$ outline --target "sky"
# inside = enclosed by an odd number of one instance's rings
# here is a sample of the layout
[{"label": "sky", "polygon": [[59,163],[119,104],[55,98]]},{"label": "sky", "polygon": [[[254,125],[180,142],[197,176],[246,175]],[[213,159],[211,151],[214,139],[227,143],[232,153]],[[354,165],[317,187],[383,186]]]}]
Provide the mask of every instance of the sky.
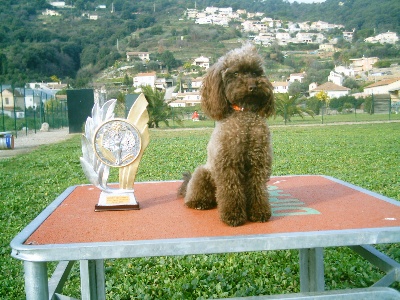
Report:
[{"label": "sky", "polygon": [[325,2],[325,0],[289,0],[287,1],[291,3],[297,1],[299,3],[312,3],[316,2],[314,3],[321,2]]}]

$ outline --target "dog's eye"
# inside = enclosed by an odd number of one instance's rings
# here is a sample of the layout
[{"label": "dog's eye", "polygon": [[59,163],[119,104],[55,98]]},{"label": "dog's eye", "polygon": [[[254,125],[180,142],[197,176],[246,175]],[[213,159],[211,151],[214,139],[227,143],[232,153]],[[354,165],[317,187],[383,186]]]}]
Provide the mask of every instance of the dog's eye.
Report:
[{"label": "dog's eye", "polygon": [[237,73],[236,71],[234,74],[235,77],[238,77],[239,75],[238,71]]}]

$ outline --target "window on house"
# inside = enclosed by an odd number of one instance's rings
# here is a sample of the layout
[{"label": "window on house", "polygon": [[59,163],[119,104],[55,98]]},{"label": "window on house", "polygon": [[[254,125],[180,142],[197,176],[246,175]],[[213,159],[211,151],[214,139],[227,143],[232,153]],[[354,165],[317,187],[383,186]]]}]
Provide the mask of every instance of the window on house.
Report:
[{"label": "window on house", "polygon": [[9,105],[10,103],[9,98],[5,98],[5,105]]}]

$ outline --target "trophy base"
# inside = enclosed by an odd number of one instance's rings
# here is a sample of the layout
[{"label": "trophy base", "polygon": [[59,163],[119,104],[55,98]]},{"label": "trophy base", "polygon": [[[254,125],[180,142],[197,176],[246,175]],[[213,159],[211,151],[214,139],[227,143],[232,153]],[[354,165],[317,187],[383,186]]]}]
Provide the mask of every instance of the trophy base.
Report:
[{"label": "trophy base", "polygon": [[102,191],[99,199],[99,203],[95,205],[95,211],[119,210],[139,210],[139,204],[136,200],[133,192],[129,193],[109,193]]}]

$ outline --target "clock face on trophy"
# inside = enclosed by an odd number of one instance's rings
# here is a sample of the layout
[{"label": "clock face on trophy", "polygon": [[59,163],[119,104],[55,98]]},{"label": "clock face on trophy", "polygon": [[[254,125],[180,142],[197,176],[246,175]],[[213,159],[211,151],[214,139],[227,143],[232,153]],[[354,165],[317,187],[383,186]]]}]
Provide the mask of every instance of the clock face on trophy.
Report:
[{"label": "clock face on trophy", "polygon": [[95,133],[93,143],[95,152],[98,158],[105,164],[112,167],[123,167],[129,165],[136,159],[140,152],[141,148],[141,137],[137,128],[125,120],[121,119],[114,119],[102,124]]}]

